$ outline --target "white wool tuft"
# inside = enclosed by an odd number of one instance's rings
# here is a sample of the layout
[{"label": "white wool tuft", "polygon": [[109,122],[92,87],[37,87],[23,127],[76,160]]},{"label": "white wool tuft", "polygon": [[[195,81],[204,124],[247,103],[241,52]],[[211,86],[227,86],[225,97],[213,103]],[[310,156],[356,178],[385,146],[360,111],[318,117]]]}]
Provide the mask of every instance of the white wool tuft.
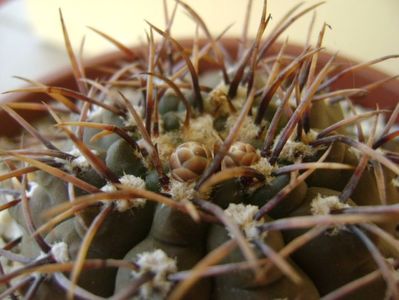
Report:
[{"label": "white wool tuft", "polygon": [[164,251],[158,249],[152,252],[146,252],[139,254],[136,263],[139,267],[139,271],[133,271],[132,274],[133,278],[137,278],[146,273],[150,272],[155,274],[154,278],[141,286],[139,291],[141,299],[151,299],[156,296],[166,298],[173,284],[173,283],[168,280],[168,276],[173,273],[177,272],[176,260],[168,257]]},{"label": "white wool tuft", "polygon": [[307,145],[301,142],[291,141],[287,141],[287,142],[282,150],[280,154],[280,158],[289,161],[294,162],[299,155],[311,156],[312,155],[316,153],[315,149],[309,145]]},{"label": "white wool tuft", "polygon": [[[294,133],[286,143],[283,148],[280,154],[280,158],[292,162],[294,162],[298,156],[302,155],[307,156],[311,156],[313,155],[324,146],[313,147],[307,143],[315,140],[317,136],[317,132],[311,129],[308,133],[302,136],[303,142],[294,141],[293,139]],[[275,145],[281,136],[280,134],[275,140]]]},{"label": "white wool tuft", "polygon": [[325,196],[325,197],[320,194],[319,194],[312,200],[311,205],[311,213],[314,215],[326,215],[330,214],[331,211],[350,207],[347,203],[343,203],[339,200],[338,196]]},{"label": "white wool tuft", "polygon": [[265,176],[267,182],[271,181],[274,177],[272,175],[274,168],[269,162],[268,159],[261,156],[259,152],[260,159],[254,164],[250,167],[256,170]]},{"label": "white wool tuft", "polygon": [[170,189],[168,192],[172,197],[172,199],[178,202],[179,202],[187,200],[191,200],[194,196],[195,192],[194,187],[194,182],[189,183],[185,182],[181,182],[174,179],[171,179],[170,184]]},{"label": "white wool tuft", "polygon": [[102,187],[101,190],[101,191],[106,192],[113,192],[117,190],[115,186],[111,183],[108,183]]},{"label": "white wool tuft", "polygon": [[316,130],[312,129],[310,129],[309,132],[308,132],[301,137],[306,141],[304,142],[307,142],[308,143],[316,140],[318,135],[318,132]]},{"label": "white wool tuft", "polygon": [[[116,208],[119,212],[123,212],[128,210],[132,208],[139,208],[144,206],[147,200],[143,198],[133,198],[135,199],[124,200],[126,199],[115,200]],[[139,177],[132,175],[125,175],[119,178],[122,185],[139,189],[145,189],[145,181]],[[111,192],[116,191],[116,187],[111,183],[108,183],[100,189],[103,191],[106,192]]]},{"label": "white wool tuft", "polygon": [[[236,204],[230,203],[227,209],[225,209],[225,214],[233,220],[240,228],[244,233],[246,237],[250,240],[264,237],[265,233],[261,234],[257,228],[259,225],[263,224],[263,220],[255,220],[254,218],[259,209],[257,206],[252,205]],[[232,237],[230,233],[228,234]]]},{"label": "white wool tuft", "polygon": [[[74,147],[67,153],[74,156],[77,157],[69,161],[68,159],[68,164],[71,169],[78,168],[83,169],[87,169],[91,166],[88,160],[81,154],[80,150],[75,147]],[[99,153],[95,150],[90,150],[93,154],[97,155]]]},{"label": "white wool tuft", "polygon": [[64,242],[59,242],[52,245],[51,252],[55,260],[60,263],[64,263],[70,261],[70,259],[68,251],[68,245]]}]

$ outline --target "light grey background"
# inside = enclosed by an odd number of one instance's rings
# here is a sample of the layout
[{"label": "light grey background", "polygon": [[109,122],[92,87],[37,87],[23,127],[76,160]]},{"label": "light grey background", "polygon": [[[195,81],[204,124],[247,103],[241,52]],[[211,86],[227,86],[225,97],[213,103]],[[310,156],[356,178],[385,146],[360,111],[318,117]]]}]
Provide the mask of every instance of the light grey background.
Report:
[{"label": "light grey background", "polygon": [[[11,0],[0,6],[0,93],[23,85],[21,81],[11,77],[17,75],[34,79],[39,79],[50,72],[55,70],[68,64],[68,60],[64,51],[53,46],[47,44],[39,39],[33,32],[28,19],[24,0]],[[0,101],[7,95],[0,95]]]}]

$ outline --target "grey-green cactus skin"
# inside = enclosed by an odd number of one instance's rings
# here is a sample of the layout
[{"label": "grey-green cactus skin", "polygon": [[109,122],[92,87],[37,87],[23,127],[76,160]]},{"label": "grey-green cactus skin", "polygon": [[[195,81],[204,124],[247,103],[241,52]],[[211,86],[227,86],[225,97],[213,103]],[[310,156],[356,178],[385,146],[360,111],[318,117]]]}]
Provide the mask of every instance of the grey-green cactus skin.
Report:
[{"label": "grey-green cactus skin", "polygon": [[[289,261],[292,267],[302,275],[303,283],[300,287],[286,277],[278,269],[273,268],[266,273],[266,277],[262,282],[258,283],[252,270],[241,270],[219,276],[215,278],[213,295],[214,299],[239,299],[244,296],[248,299],[275,299],[275,297],[286,297],[289,299],[300,295],[306,299],[319,299],[318,291],[308,277],[291,261]],[[208,235],[207,246],[208,244],[208,251],[211,251],[231,239],[230,238],[225,228],[217,225],[212,225]],[[269,246],[275,251],[279,251],[285,245],[280,231],[268,232],[263,239],[263,243]],[[236,263],[245,260],[242,253],[239,249],[236,249],[223,259],[222,263]],[[265,257],[258,248],[254,250],[258,258]]]},{"label": "grey-green cactus skin", "polygon": [[[248,270],[236,272],[235,277],[228,274],[218,277],[216,281],[216,285],[225,285],[233,287],[240,287],[244,289],[250,289],[258,287],[258,284],[256,284],[255,275],[252,270]],[[215,249],[231,239],[226,229],[219,225],[212,225],[209,232],[207,242],[208,251],[211,251]],[[279,232],[271,232],[261,240],[275,251],[279,251],[284,245],[282,237]],[[236,263],[245,260],[240,249],[234,249],[229,255],[224,258],[223,263]],[[271,283],[281,278],[282,274],[277,270],[267,273],[265,285]],[[258,258],[265,257],[258,249],[254,248],[255,253]]]},{"label": "grey-green cactus skin", "polygon": [[[112,295],[114,287],[114,283],[116,274],[116,269],[107,268],[100,271],[96,270],[84,270],[79,279],[78,285],[92,293],[98,295],[105,297]],[[75,223],[73,220],[62,223],[46,237],[49,243],[64,242],[68,245],[69,258],[76,259],[80,246],[82,242],[82,238],[76,230]],[[95,237],[89,249],[87,257],[90,258],[97,258],[101,259],[108,258],[119,258],[121,257],[118,249],[109,246],[113,241],[109,241],[105,242],[101,237]]]},{"label": "grey-green cactus skin", "polygon": [[119,139],[114,141],[107,150],[107,153],[105,161],[108,168],[116,175],[120,177],[125,174],[129,174],[137,176],[142,176],[146,173],[146,168],[143,164],[142,159],[138,153],[132,149],[132,148],[124,139]]},{"label": "grey-green cactus skin", "polygon": [[[150,235],[148,237],[131,250],[124,258],[125,259],[135,261],[137,260],[137,255],[140,254],[153,251],[157,249],[161,249],[170,257],[176,259],[178,270],[184,271],[185,270],[189,270],[205,255],[205,248],[198,245],[183,246],[171,244],[160,241]],[[204,279],[193,286],[184,298],[185,299],[209,299],[211,288],[211,283],[209,279]],[[117,276],[115,292],[121,291],[122,289],[127,287],[133,280],[130,270],[120,269]]]},{"label": "grey-green cactus skin", "polygon": [[267,285],[256,287],[251,289],[247,289],[229,285],[219,284],[215,287],[214,292],[211,299],[231,299],[238,300],[242,299],[259,300],[290,299],[294,299],[298,297],[311,300],[316,299],[321,299],[318,292],[314,285],[304,272],[292,263],[292,265],[301,276],[303,283],[301,286],[297,286],[285,277],[275,281]]},{"label": "grey-green cactus skin", "polygon": [[[153,215],[154,207],[153,203],[148,203],[143,207],[137,208],[133,208],[124,212],[112,212],[104,222],[96,235],[95,240],[99,242],[102,247],[108,248],[111,254],[116,257],[121,257],[133,246],[139,242],[145,237],[149,230]],[[75,228],[79,235],[83,238],[87,229],[91,225],[86,223],[82,220],[77,218],[75,221]],[[96,216],[98,212],[93,212],[94,215],[85,219],[92,219]]]},{"label": "grey-green cactus skin", "polygon": [[[372,256],[364,244],[349,229],[344,227],[340,228],[327,230],[302,247],[293,254],[293,259],[306,273],[315,283],[322,296],[347,283],[371,272],[377,268]],[[338,196],[340,193],[331,189],[316,187],[309,188],[304,201],[302,205],[288,215],[291,216],[300,216],[311,215],[311,202],[319,194],[323,196]],[[377,299],[384,296],[385,290],[385,284],[380,280],[366,288],[355,292],[347,299]],[[287,243],[307,231],[296,229],[294,230],[288,230],[283,232],[284,239]]]},{"label": "grey-green cactus skin", "polygon": [[[315,170],[309,177],[306,181],[310,186],[319,187],[323,187],[336,190],[343,190],[347,182],[348,178],[347,173],[343,170]],[[330,162],[339,163],[344,163],[345,155],[347,151],[348,147],[344,144],[340,143],[333,143],[330,152],[327,156],[326,161]],[[321,151],[320,156],[325,151]]]},{"label": "grey-green cactus skin", "polygon": [[[29,203],[30,203],[29,208],[31,211],[32,218],[35,225],[38,226],[42,225],[46,221],[43,217],[43,212],[50,207],[54,206],[63,202],[67,198],[56,197],[59,199],[55,199],[47,192],[48,190],[53,191],[54,194],[57,194],[56,189],[64,195],[65,187],[62,183],[62,188],[50,189],[52,188],[46,188],[39,185],[33,190]],[[11,208],[9,211],[11,215],[17,222],[22,227],[26,228],[26,224],[22,204],[20,204]],[[54,178],[56,183],[55,186],[59,187],[59,183],[58,179]]]},{"label": "grey-green cactus skin", "polygon": [[[253,192],[246,198],[245,202],[251,204],[261,207],[271,199],[289,183],[290,179],[288,175],[281,175],[274,178],[271,182],[266,184]],[[269,212],[269,216],[276,219],[281,218],[285,216],[298,207],[302,202],[307,192],[308,186],[305,182],[301,182],[298,186],[291,191],[278,205]]]},{"label": "grey-green cactus skin", "polygon": [[[146,237],[149,231],[152,221],[155,205],[148,201],[143,207],[130,209],[124,212],[113,211],[107,218],[97,233],[88,251],[87,258],[109,259],[108,258],[120,259],[134,246]],[[47,220],[42,214],[49,208],[60,204],[68,199],[67,185],[60,179],[43,172],[36,172],[36,185],[29,199],[29,208],[31,212],[33,223],[36,227],[43,225]],[[68,245],[69,257],[75,260],[86,232],[91,223],[99,212],[99,208],[93,207],[78,213],[74,219],[68,220],[55,227],[46,235],[46,239],[50,245],[59,242],[64,242]],[[94,294],[105,297],[111,296],[114,290],[115,280],[117,269],[108,267],[100,272],[96,270],[84,270],[78,284],[85,289]],[[34,259],[40,255],[40,250],[28,232],[22,204],[10,208],[10,213],[20,226],[23,232],[21,246],[21,254]],[[52,297],[58,293],[65,295],[53,280],[41,285],[37,294],[38,299],[55,299]],[[92,168],[83,170],[75,170],[77,177],[100,188],[105,182]],[[134,158],[125,163],[126,171],[137,171],[137,174],[143,174],[145,170],[142,166],[138,169],[134,169],[138,161]],[[121,157],[127,150],[125,146],[115,147],[111,146],[116,156]],[[83,195],[88,193],[77,189],[76,195]],[[122,140],[118,139],[114,143],[125,145]]]},{"label": "grey-green cactus skin", "polygon": [[177,113],[173,111],[171,111],[162,115],[163,129],[166,131],[172,131],[180,129],[181,123],[180,119]]},{"label": "grey-green cactus skin", "polygon": [[[111,268],[107,268],[98,273],[98,270],[84,270],[81,275],[78,282],[79,286],[96,295],[104,297],[111,296],[114,290],[114,285],[116,274],[116,270]],[[75,229],[75,220],[67,220],[54,228],[46,237],[46,241],[50,244],[65,242],[68,246],[68,254],[70,259],[76,259],[79,250],[82,243],[82,238]],[[46,300],[50,300],[57,296],[57,299],[67,299],[64,291],[58,285],[54,279],[50,280],[46,280],[45,284],[41,284],[36,295],[36,299]],[[106,248],[102,240],[95,238],[89,249],[87,257],[93,259],[120,258],[114,253],[120,251],[117,248],[113,249],[109,246]],[[36,258],[42,253],[31,236],[25,231],[21,245],[21,254],[27,257]],[[68,272],[64,274],[68,279]],[[106,245],[110,245],[108,241]]]},{"label": "grey-green cactus skin", "polygon": [[150,232],[151,236],[159,241],[171,244],[183,246],[196,245],[200,245],[204,243],[205,234],[208,226],[207,224],[198,224],[188,215],[170,207],[161,204],[157,206]]},{"label": "grey-green cactus skin", "polygon": [[[170,257],[176,260],[178,271],[190,270],[206,253],[205,244],[205,235],[208,225],[195,223],[189,216],[164,205],[158,205],[149,235],[140,243],[127,253],[124,259],[135,261],[138,255],[143,253],[161,249]],[[209,299],[211,288],[211,283],[209,279],[200,280],[200,281],[192,287],[184,299]],[[117,292],[128,286],[133,280],[130,270],[120,269],[117,276],[115,292]]]},{"label": "grey-green cactus skin", "polygon": [[[309,124],[310,128],[318,129],[322,129],[326,128],[335,123],[343,119],[344,117],[344,113],[340,105],[341,104],[330,104],[325,101],[317,101],[312,104],[312,108],[310,112],[309,120]],[[338,132],[344,134],[347,132],[343,129],[339,129]]]}]

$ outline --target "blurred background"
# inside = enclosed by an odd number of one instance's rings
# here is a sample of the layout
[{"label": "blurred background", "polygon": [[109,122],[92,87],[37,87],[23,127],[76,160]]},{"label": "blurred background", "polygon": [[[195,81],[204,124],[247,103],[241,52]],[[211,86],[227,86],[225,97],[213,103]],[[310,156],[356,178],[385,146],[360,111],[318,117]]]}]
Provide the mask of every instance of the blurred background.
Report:
[{"label": "blurred background", "polygon": [[[111,1],[91,0],[0,0],[0,92],[22,85],[22,83],[11,76],[18,75],[34,79],[38,79],[68,64],[63,42],[59,19],[58,8],[62,9],[73,45],[77,48],[85,35],[85,57],[90,57],[99,53],[112,50],[113,46],[85,27],[89,25],[105,32],[128,45],[140,44],[144,39],[144,30],[148,29],[144,19],[164,28],[164,19],[163,0],[115,0]],[[399,53],[399,0],[328,0],[325,4],[318,8],[315,21],[312,40],[315,41],[323,22],[327,22],[333,28],[325,35],[325,45],[331,50],[361,61],[369,60],[385,55]],[[186,0],[204,19],[215,36],[224,30],[228,25],[233,24],[227,35],[236,37],[241,35],[245,11],[248,0]],[[304,2],[303,7],[307,7],[319,1],[269,0],[269,11],[273,17],[269,29],[274,26],[287,10],[300,2]],[[193,21],[184,12],[183,8],[179,6],[172,33],[176,37],[187,37],[193,34],[195,27]],[[312,18],[312,13],[295,23],[283,38],[289,37],[290,42],[301,43],[305,41]],[[250,30],[252,37],[256,32],[263,0],[253,0]],[[399,74],[399,60],[391,60],[377,66],[389,74]],[[176,1],[167,0],[170,13]]]}]

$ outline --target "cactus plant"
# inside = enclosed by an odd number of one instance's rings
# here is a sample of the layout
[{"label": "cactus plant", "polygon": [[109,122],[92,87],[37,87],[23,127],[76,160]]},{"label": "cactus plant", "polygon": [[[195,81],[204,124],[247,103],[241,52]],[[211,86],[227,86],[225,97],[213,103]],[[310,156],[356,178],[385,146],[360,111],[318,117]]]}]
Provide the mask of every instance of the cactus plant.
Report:
[{"label": "cactus plant", "polygon": [[[350,98],[361,98],[382,82],[354,89],[332,89],[332,85],[341,75],[368,64],[360,64],[336,72],[335,55],[324,65],[319,62],[325,26],[321,30],[317,44],[306,48],[297,56],[285,55],[286,44],[282,44],[277,56],[268,55],[268,51],[282,32],[301,16],[317,8],[317,4],[300,11],[299,6],[292,9],[273,31],[264,39],[263,34],[270,20],[266,13],[266,0],[255,41],[248,41],[246,32],[236,47],[236,54],[226,51],[222,39],[213,37],[199,15],[186,3],[178,0],[175,9],[180,5],[206,34],[207,40],[193,39],[192,48],[185,47],[170,35],[174,12],[165,31],[149,23],[148,53],[141,56],[106,34],[95,30],[126,53],[126,59],[105,70],[102,78],[87,79],[80,61],[71,49],[67,31],[61,13],[61,23],[78,90],[44,85],[30,80],[32,87],[12,91],[48,94],[56,103],[3,105],[2,109],[22,126],[33,138],[24,137],[21,149],[1,150],[4,166],[9,169],[0,176],[10,187],[1,191],[9,201],[1,206],[1,211],[9,213],[21,229],[21,237],[11,241],[0,250],[0,255],[17,266],[5,273],[0,263],[1,297],[36,299],[104,299],[241,299],[366,299],[399,298],[396,272],[399,250],[397,238],[399,189],[398,131],[393,128],[399,113],[399,104],[391,110],[378,109],[358,114]],[[48,111],[61,141],[54,141],[48,132],[41,132],[22,118],[16,110],[21,108]],[[389,116],[382,129],[377,121]],[[154,41],[155,33],[163,37],[157,45]],[[393,57],[385,57],[370,64]]]}]

